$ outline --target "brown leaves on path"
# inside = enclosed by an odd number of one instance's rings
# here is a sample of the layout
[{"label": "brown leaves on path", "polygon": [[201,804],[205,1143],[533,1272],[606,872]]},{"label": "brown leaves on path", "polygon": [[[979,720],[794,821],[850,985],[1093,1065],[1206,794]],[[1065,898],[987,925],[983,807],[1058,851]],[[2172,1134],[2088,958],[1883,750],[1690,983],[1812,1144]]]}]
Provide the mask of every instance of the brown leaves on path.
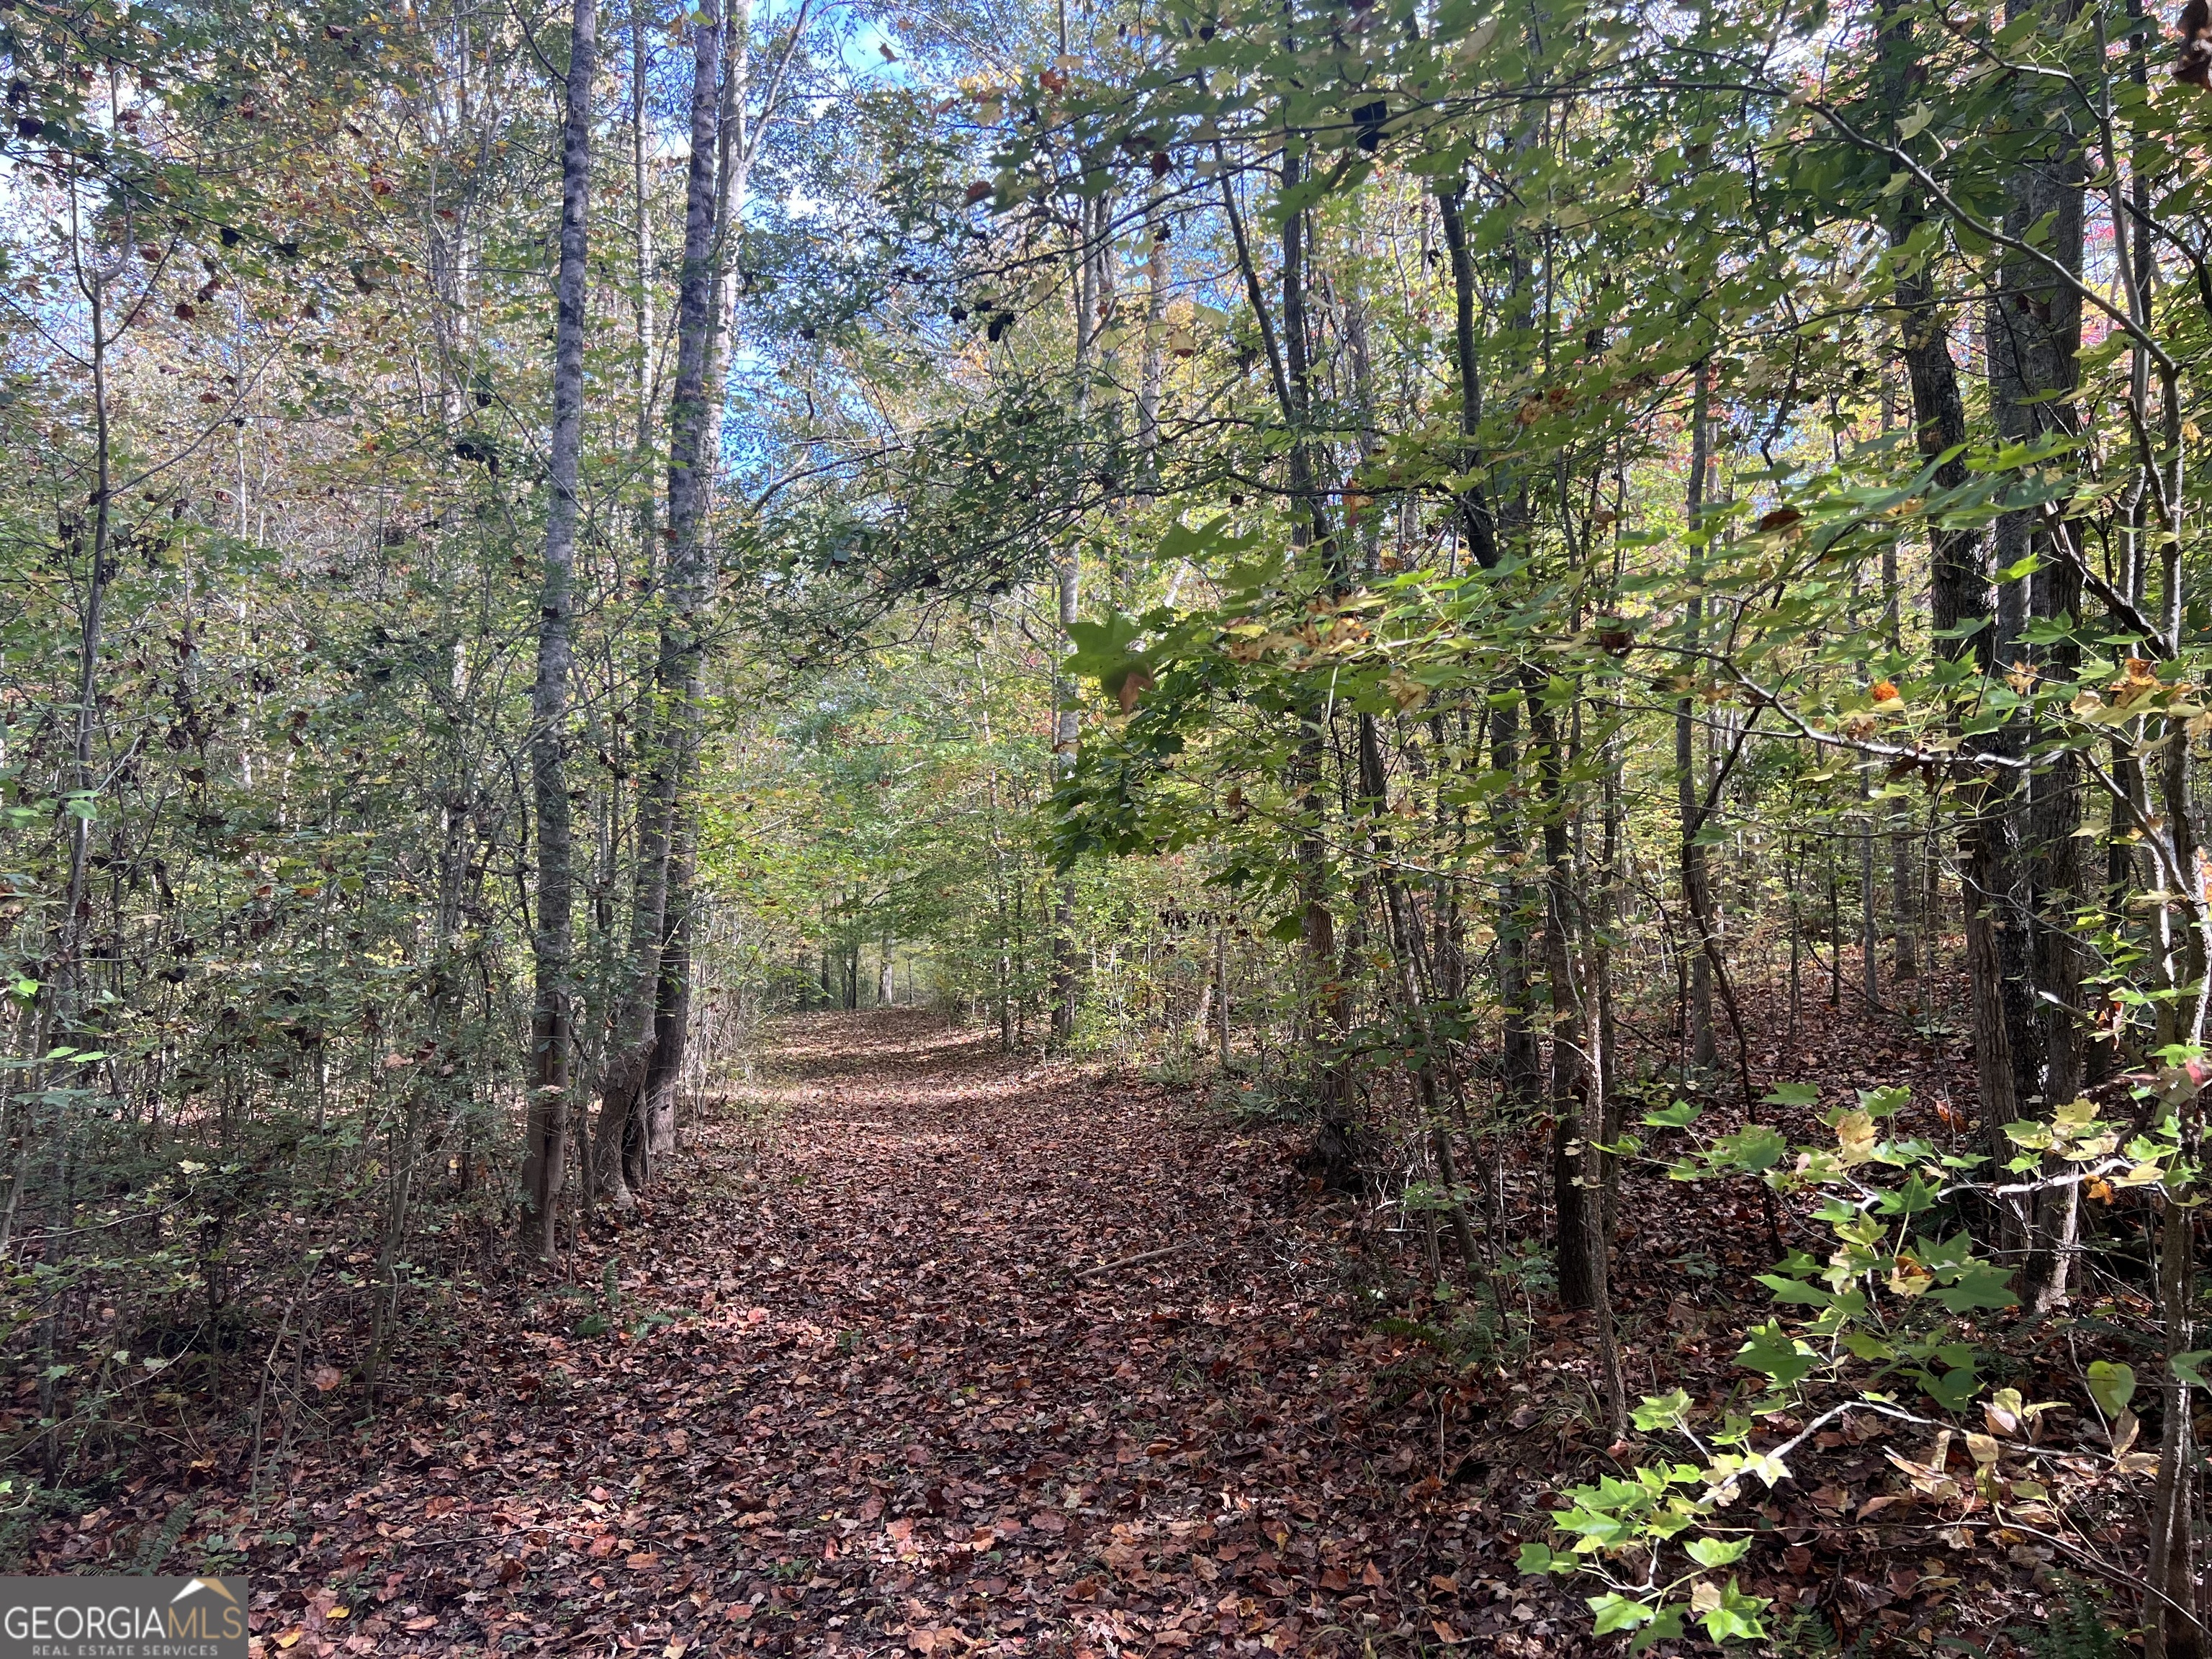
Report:
[{"label": "brown leaves on path", "polygon": [[[482,1291],[459,1310],[471,1329],[441,1368],[418,1364],[416,1401],[308,1451],[256,1503],[234,1485],[204,1488],[172,1564],[231,1550],[252,1576],[260,1653],[562,1652],[854,1654],[1415,1653],[1450,1639],[1501,1653],[1573,1651],[1510,1568],[1519,1534],[1489,1495],[1506,1472],[1459,1469],[1452,1401],[1415,1387],[1378,1401],[1374,1384],[1404,1343],[1370,1334],[1337,1261],[1291,1214],[1297,1185],[1276,1141],[1203,1126],[1167,1091],[1013,1061],[919,1013],[809,1016],[782,1025],[768,1089],[784,1113],[763,1129],[712,1110],[689,1153],[623,1231],[590,1240],[572,1265],[577,1291],[612,1282],[617,1299]],[[128,1554],[164,1497],[150,1490],[54,1540],[78,1571]]]}]

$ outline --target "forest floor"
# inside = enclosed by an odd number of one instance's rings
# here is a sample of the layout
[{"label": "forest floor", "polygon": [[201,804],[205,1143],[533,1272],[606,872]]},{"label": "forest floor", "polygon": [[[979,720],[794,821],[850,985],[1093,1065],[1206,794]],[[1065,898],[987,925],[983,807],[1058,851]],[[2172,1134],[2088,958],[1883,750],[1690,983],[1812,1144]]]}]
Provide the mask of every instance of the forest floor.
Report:
[{"label": "forest floor", "polygon": [[[1486,1355],[1439,1340],[1422,1236],[1379,1226],[1380,1210],[1318,1195],[1287,1127],[1230,1118],[1194,1093],[1091,1068],[1000,1057],[994,1036],[894,1012],[797,1017],[777,1026],[760,1085],[699,1126],[695,1146],[627,1224],[586,1237],[566,1285],[525,1297],[508,1285],[462,1292],[444,1350],[420,1357],[374,1416],[299,1442],[250,1496],[241,1455],[218,1447],[131,1483],[106,1505],[40,1533],[29,1568],[90,1571],[178,1561],[251,1575],[257,1654],[982,1654],[1087,1659],[1158,1653],[1566,1655],[1620,1647],[1589,1638],[1581,1588],[1516,1574],[1520,1542],[1543,1535],[1560,1486],[1606,1467],[1582,1322],[1528,1296],[1511,1342]],[[1888,1475],[1881,1445],[1832,1435],[1843,1476],[1808,1471],[1763,1509],[1776,1534],[1745,1566],[1759,1593],[1824,1608],[1808,1653],[1826,1650],[1827,1625],[1942,1631],[1954,1591],[1990,1615],[2028,1608],[2043,1564],[1996,1559],[1984,1578],[1850,1515]],[[1696,1211],[1636,1209],[1620,1297],[1632,1392],[1726,1375],[1745,1314],[1716,1311],[1703,1290],[1768,1265],[1756,1200],[1700,1194]],[[1831,1081],[1956,1071],[1956,1048],[1850,1033],[1838,1030]]]}]

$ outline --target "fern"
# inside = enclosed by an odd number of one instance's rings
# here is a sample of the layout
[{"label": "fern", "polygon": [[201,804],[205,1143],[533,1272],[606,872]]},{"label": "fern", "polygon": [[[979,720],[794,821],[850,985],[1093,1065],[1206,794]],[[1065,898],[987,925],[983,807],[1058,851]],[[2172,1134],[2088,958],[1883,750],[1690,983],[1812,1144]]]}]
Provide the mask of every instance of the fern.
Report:
[{"label": "fern", "polygon": [[191,1522],[196,1506],[192,1500],[187,1498],[177,1504],[158,1532],[149,1534],[141,1543],[133,1559],[131,1571],[135,1575],[155,1574]]},{"label": "fern", "polygon": [[2016,1627],[2008,1633],[2037,1659],[2132,1659],[2133,1650],[2103,1619],[2100,1603],[2082,1582],[2069,1576],[2061,1581],[2058,1598],[2045,1624],[2038,1628]]}]

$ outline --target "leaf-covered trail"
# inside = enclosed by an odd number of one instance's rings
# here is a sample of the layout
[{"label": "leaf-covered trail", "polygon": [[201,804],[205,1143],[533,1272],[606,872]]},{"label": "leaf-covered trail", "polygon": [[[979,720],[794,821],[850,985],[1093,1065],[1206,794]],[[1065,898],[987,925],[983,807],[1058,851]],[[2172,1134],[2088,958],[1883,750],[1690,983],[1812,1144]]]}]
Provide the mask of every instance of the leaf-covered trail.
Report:
[{"label": "leaf-covered trail", "polygon": [[[1407,1386],[1391,1412],[1374,1391],[1400,1347],[1353,1311],[1339,1250],[1292,1218],[1298,1182],[1279,1143],[1205,1127],[1168,1091],[1016,1063],[917,1014],[813,1017],[786,1024],[770,1088],[784,1110],[757,1139],[730,1121],[703,1130],[702,1158],[617,1237],[587,1247],[579,1283],[615,1263],[614,1328],[595,1335],[604,1298],[543,1297],[526,1314],[496,1286],[468,1308],[479,1334],[446,1358],[416,1405],[303,1449],[260,1503],[204,1490],[181,1554],[201,1559],[209,1540],[246,1555],[262,1653],[691,1652],[1021,1654],[1437,1651],[1446,1637],[1501,1653],[1557,1653],[1548,1612],[1515,1586],[1510,1529],[1487,1492],[1545,1475],[1462,1461],[1462,1403]],[[122,1504],[71,1534],[79,1571],[131,1548]]]},{"label": "leaf-covered trail", "polygon": [[[21,1553],[27,1571],[247,1571],[258,1655],[988,1654],[1099,1659],[1156,1652],[1571,1656],[1595,1647],[1574,1587],[1515,1573],[1519,1542],[1545,1535],[1559,1489],[1607,1468],[1586,1319],[1524,1299],[1504,1344],[1470,1343],[1463,1310],[1430,1299],[1437,1265],[1396,1207],[1322,1202],[1281,1132],[1226,1128],[1185,1093],[998,1056],[994,1040],[898,1012],[804,1017],[781,1024],[763,1083],[708,1115],[635,1217],[586,1232],[556,1285],[516,1278],[506,1239],[486,1240],[490,1277],[416,1292],[369,1400],[357,1292],[267,1352],[228,1426],[118,1443],[115,1475],[83,1509],[33,1522]],[[2037,1603],[2039,1560],[1957,1555],[1935,1573],[1923,1526],[1882,1516],[1887,1420],[1872,1418],[1799,1453],[1796,1485],[1759,1504],[1770,1533],[1743,1565],[1749,1589],[1844,1620],[1958,1618],[1984,1630]],[[1753,1195],[1711,1194],[1688,1207],[1664,1179],[1625,1182],[1616,1297],[1632,1390],[1681,1384],[1714,1397],[1741,1384],[1732,1357],[1770,1252]],[[1941,1116],[1960,1057],[1836,1023],[1792,1049],[1837,1085],[1908,1075]],[[1542,1236],[1533,1194],[1510,1184],[1515,1237]],[[362,1285],[360,1253],[306,1269]],[[260,1312],[289,1328],[276,1276]]]},{"label": "leaf-covered trail", "polygon": [[[634,1607],[641,1573],[658,1583],[649,1602],[678,1638],[802,1652],[1290,1651],[1364,1645],[1352,1632],[1434,1644],[1458,1609],[1465,1522],[1402,1511],[1393,1499],[1432,1469],[1437,1441],[1360,1428],[1378,1358],[1364,1351],[1334,1272],[1287,1217],[1295,1178],[1273,1143],[1194,1127],[1186,1103],[1157,1088],[1103,1086],[1075,1072],[1029,1070],[919,1017],[873,1015],[793,1022],[779,1056],[789,1107],[733,1205],[711,1202],[653,1222],[656,1254],[636,1261],[637,1294],[659,1303],[683,1284],[704,1284],[717,1304],[696,1334],[667,1332],[629,1358],[642,1375],[669,1360],[715,1384],[653,1437],[665,1486],[646,1479],[623,1512],[639,1512],[600,1575]],[[641,1448],[612,1447],[592,1471],[611,1501]]]}]

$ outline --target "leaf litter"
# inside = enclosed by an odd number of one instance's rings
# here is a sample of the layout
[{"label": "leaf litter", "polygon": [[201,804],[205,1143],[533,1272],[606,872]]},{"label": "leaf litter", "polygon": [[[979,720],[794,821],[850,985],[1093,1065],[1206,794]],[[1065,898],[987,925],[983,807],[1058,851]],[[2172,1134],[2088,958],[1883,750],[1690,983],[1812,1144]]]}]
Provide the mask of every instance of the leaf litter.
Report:
[{"label": "leaf litter", "polygon": [[[1187,1092],[1070,1064],[1028,1064],[921,1013],[799,1016],[782,1022],[751,1115],[714,1108],[649,1203],[579,1243],[564,1294],[466,1286],[367,1411],[349,1377],[356,1424],[301,1443],[254,1488],[244,1445],[181,1451],[77,1520],[40,1528],[25,1564],[33,1571],[149,1571],[171,1557],[251,1575],[256,1654],[588,1652],[1058,1656],[1261,1653],[1564,1655],[1610,1650],[1567,1589],[1514,1570],[1563,1487],[1606,1463],[1578,1322],[1534,1296],[1486,1338],[1476,1306],[1440,1300],[1417,1231],[1364,1204],[1323,1200],[1282,1126],[1228,1123]],[[1977,1561],[1960,1528],[1942,1547],[1879,1515],[1917,1496],[1872,1486],[1908,1464],[1870,1424],[1828,1435],[1761,1514],[1771,1534],[1758,1588],[1853,1627],[1932,1618]],[[1630,1363],[1655,1381],[1719,1387],[1760,1249],[1719,1250],[1704,1287],[1680,1264],[1717,1247],[1713,1209],[1670,1213],[1665,1190],[1624,1205],[1621,1292]],[[2013,1550],[2022,1583],[2048,1583],[2047,1554]],[[1536,1187],[1522,1182],[1507,1196],[1529,1227]],[[1755,1245],[1755,1200],[1728,1212]],[[1954,1071],[1957,1056],[1929,1046],[1919,1064]]]}]

